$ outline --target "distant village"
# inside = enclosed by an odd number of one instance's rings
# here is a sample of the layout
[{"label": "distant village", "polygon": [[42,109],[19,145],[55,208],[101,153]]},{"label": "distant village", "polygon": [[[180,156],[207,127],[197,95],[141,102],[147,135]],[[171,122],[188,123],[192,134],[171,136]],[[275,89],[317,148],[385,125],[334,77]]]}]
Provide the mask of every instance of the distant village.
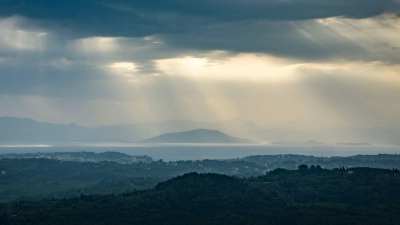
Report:
[{"label": "distant village", "polygon": [[106,152],[102,153],[86,152],[57,152],[47,153],[40,152],[36,153],[14,154],[0,155],[0,159],[28,159],[26,158],[48,159],[64,161],[88,162],[92,162],[96,163],[106,161],[111,162],[115,162],[123,164],[136,163],[148,163],[153,162],[152,158],[148,156],[133,156],[122,153],[116,152]]}]

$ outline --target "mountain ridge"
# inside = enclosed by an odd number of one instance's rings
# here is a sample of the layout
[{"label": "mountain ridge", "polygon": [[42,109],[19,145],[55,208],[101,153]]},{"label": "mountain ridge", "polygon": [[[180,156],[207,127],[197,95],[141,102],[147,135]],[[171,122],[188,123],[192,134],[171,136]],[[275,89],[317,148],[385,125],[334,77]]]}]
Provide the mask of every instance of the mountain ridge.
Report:
[{"label": "mountain ridge", "polygon": [[37,121],[30,118],[22,118],[5,116],[0,118],[0,143],[5,144],[60,143],[75,142],[122,142],[131,143],[167,133],[180,132],[197,129],[203,127],[218,130],[221,128],[226,127],[223,131],[231,133],[231,128],[236,127],[242,127],[247,130],[258,129],[255,125],[250,122],[238,119],[213,123],[201,122],[186,120],[171,120],[133,124],[102,125],[91,127],[81,126],[74,123],[64,124],[53,123]]},{"label": "mountain ridge", "polygon": [[400,129],[395,127],[371,127],[329,128],[311,131],[306,129],[291,129],[284,125],[281,129],[278,125],[270,127],[261,127],[249,121],[241,119],[234,119],[215,122],[207,122],[187,120],[169,120],[131,124],[102,125],[90,127],[72,123],[68,124],[61,124],[45,122],[40,122],[30,118],[21,118],[4,116],[0,118],[0,144],[45,144],[79,142],[83,143],[87,142],[94,143],[111,142],[132,143],[166,133],[179,132],[202,128],[220,131],[236,137],[246,138],[257,142],[264,143],[280,144],[287,143],[296,145],[307,140],[319,140],[323,143],[344,143],[349,146],[355,143],[372,143],[369,145],[381,144],[396,145],[400,145],[399,139]]}]

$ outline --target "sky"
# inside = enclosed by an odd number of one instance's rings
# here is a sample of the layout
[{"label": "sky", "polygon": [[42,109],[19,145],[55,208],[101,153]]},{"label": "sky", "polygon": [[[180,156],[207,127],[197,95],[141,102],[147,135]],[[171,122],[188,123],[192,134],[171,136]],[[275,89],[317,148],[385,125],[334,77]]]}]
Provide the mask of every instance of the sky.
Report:
[{"label": "sky", "polygon": [[191,120],[213,122],[238,118],[266,127],[272,124],[294,124],[293,129],[305,129],[310,125],[324,128],[341,127],[378,127],[400,130],[400,0],[162,0],[34,0],[0,0],[0,116],[14,116],[55,123],[75,123],[86,126],[170,120]]}]

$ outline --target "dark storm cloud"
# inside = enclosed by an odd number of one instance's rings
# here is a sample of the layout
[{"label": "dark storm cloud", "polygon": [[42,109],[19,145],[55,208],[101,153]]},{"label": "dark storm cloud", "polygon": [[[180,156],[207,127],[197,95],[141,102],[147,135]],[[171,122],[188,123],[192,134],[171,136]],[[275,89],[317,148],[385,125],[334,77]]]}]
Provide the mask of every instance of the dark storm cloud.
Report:
[{"label": "dark storm cloud", "polygon": [[235,52],[246,52],[267,53],[280,56],[315,60],[338,56],[345,58],[350,57],[356,53],[364,54],[365,50],[360,47],[356,44],[344,38],[339,34],[314,22],[307,21],[305,25],[300,21],[293,22],[283,21],[262,21],[258,22],[226,23],[220,25],[206,26],[201,27],[195,30],[190,30],[183,34],[166,34],[160,36],[168,43],[176,47],[190,48],[194,46],[198,49],[209,50],[217,49]]},{"label": "dark storm cloud", "polygon": [[66,96],[84,98],[103,98],[110,94],[105,90],[99,90],[99,88],[90,88],[110,79],[102,71],[83,65],[75,65],[64,68],[55,67],[51,65],[43,65],[39,66],[30,58],[30,63],[12,63],[5,61],[0,63],[0,95],[23,95],[46,96],[61,97]]},{"label": "dark storm cloud", "polygon": [[337,1],[299,0],[249,0],[245,1],[241,0],[214,0],[192,1],[183,0],[167,1],[141,1],[135,2],[123,0],[115,2],[138,9],[162,12],[171,12],[179,14],[193,15],[203,17],[208,17],[223,21],[232,21],[252,19],[292,20],[296,20],[322,18],[337,16],[344,16],[354,18],[364,18],[374,16],[393,9],[394,2],[390,0],[379,1],[375,0],[357,1],[351,1],[341,0]]},{"label": "dark storm cloud", "polygon": [[[382,60],[369,57],[368,50],[362,48],[352,41],[345,38],[341,35],[323,27],[310,19],[334,17],[338,16],[358,19],[371,17],[386,13],[399,13],[399,2],[392,0],[254,0],[204,0],[200,1],[188,0],[129,0],[102,1],[86,0],[73,0],[69,1],[51,0],[0,0],[0,17],[4,18],[16,15],[28,18],[29,22],[22,24],[21,27],[26,30],[39,28],[57,33],[60,37],[72,39],[97,36],[120,37],[143,37],[148,36],[159,37],[165,46],[175,49],[170,57],[177,56],[176,52],[183,50],[225,50],[233,52],[258,52],[305,59],[323,59],[337,57],[351,59],[370,58],[367,60]],[[158,53],[145,59],[136,61],[142,65],[139,69],[146,73],[155,72],[151,60],[164,57]]]},{"label": "dark storm cloud", "polygon": [[205,0],[201,1],[193,0],[138,0],[134,1],[120,0],[113,1],[75,0],[68,1],[52,0],[1,0],[0,5],[0,17],[8,17],[14,15],[18,15],[36,20],[43,24],[70,30],[74,35],[85,36],[125,36],[134,37],[147,36],[151,34],[185,32],[185,30],[207,24],[252,20],[300,20],[341,16],[352,18],[365,18],[375,16],[387,12],[399,13],[398,3],[391,0],[323,0],[289,0],[285,1],[277,0]]}]

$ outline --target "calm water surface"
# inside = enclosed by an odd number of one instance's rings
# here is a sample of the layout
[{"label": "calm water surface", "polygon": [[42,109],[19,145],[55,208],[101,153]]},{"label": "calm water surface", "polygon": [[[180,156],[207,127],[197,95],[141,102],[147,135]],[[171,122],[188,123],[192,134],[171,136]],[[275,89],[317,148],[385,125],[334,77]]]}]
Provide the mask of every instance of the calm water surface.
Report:
[{"label": "calm water surface", "polygon": [[131,155],[147,155],[151,157],[155,160],[161,159],[165,161],[190,160],[215,159],[229,159],[254,155],[265,155],[292,154],[322,156],[349,156],[361,154],[400,154],[400,146],[385,146],[381,145],[361,146],[322,145],[316,146],[291,146],[269,145],[198,145],[187,144],[144,145],[117,143],[106,143],[104,144],[79,144],[49,145],[13,145],[15,146],[6,145],[0,146],[0,154],[17,153],[55,152],[78,152],[82,151],[101,152],[113,151],[125,153]]}]

